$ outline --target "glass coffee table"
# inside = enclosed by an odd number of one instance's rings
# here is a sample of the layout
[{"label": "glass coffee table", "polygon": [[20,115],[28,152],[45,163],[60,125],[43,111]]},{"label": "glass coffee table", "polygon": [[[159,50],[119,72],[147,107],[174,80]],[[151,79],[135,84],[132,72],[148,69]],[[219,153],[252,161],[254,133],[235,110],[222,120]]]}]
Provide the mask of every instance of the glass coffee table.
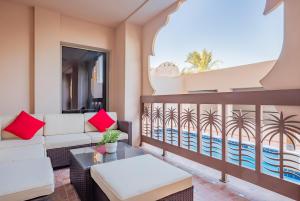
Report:
[{"label": "glass coffee table", "polygon": [[75,149],[70,150],[71,155],[70,176],[70,181],[76,190],[79,196],[82,201],[90,201],[92,198],[93,188],[93,184],[92,186],[93,180],[90,174],[90,167],[94,165],[108,162],[128,158],[145,154],[142,149],[133,147],[123,142],[118,142],[117,152],[112,154],[104,153],[103,149],[95,147],[87,147]]}]

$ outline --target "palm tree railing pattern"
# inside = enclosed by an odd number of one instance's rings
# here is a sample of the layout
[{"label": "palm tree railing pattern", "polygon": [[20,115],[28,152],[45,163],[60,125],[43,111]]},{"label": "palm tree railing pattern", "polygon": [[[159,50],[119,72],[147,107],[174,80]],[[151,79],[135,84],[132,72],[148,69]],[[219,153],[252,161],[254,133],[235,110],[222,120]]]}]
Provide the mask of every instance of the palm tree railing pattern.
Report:
[{"label": "palm tree railing pattern", "polygon": [[156,106],[153,111],[152,118],[153,118],[154,126],[153,132],[153,136],[155,139],[162,140],[163,138],[162,132],[163,134],[162,128],[164,123],[163,122],[163,108],[159,106]]},{"label": "palm tree railing pattern", "polygon": [[[222,180],[226,181],[226,175],[231,175],[296,200],[300,200],[300,89],[292,90],[262,91],[223,93],[208,93],[177,95],[141,96],[141,124],[140,128],[141,142],[150,144],[167,152],[171,152],[222,172]],[[274,108],[271,112],[265,109]]]},{"label": "palm tree railing pattern", "polygon": [[202,118],[200,122],[201,128],[202,131],[206,132],[208,128],[209,132],[209,141],[202,141],[203,143],[203,148],[209,152],[210,157],[214,156],[212,155],[215,154],[219,154],[222,148],[222,143],[218,141],[214,141],[213,138],[213,134],[214,130],[215,132],[218,136],[221,132],[222,128],[221,116],[217,114],[217,111],[212,111],[212,109],[208,110],[210,111],[205,110],[202,114]]},{"label": "palm tree railing pattern", "polygon": [[241,111],[237,111],[239,112],[232,111],[233,115],[228,117],[230,119],[226,124],[226,137],[230,136],[232,138],[235,134],[237,130],[238,134],[238,146],[239,147],[235,148],[231,146],[228,146],[228,156],[232,161],[236,161],[240,167],[241,165],[242,167],[242,163],[245,162],[255,165],[255,153],[253,150],[246,148],[243,147],[242,142],[242,134],[245,134],[249,142],[251,141],[251,138],[255,139],[255,126],[254,119],[250,117],[248,112],[244,113]]},{"label": "palm tree railing pattern", "polygon": [[[281,111],[279,117],[273,114],[269,114],[269,118],[264,121],[268,122],[263,126],[263,132],[264,136],[261,141],[267,141],[270,146],[274,137],[279,136],[279,152],[272,154],[275,156],[265,156],[273,163],[267,162],[270,166],[276,167],[276,169],[269,169],[267,166],[266,169],[275,173],[279,173],[281,180],[284,176],[284,174],[293,174],[296,176],[294,172],[288,170],[293,170],[300,173],[300,153],[299,155],[287,152],[284,147],[284,137],[288,138],[294,150],[296,149],[296,143],[300,143],[300,121],[294,119],[298,115],[291,115],[285,116]],[[293,165],[287,165],[289,164],[295,164]]]},{"label": "palm tree railing pattern", "polygon": [[165,119],[165,123],[167,126],[168,127],[169,125],[169,128],[167,132],[167,141],[171,143],[172,144],[176,143],[178,140],[178,133],[175,128],[179,127],[178,126],[178,112],[176,108],[172,106],[168,108],[167,107]]},{"label": "palm tree railing pattern", "polygon": [[198,149],[197,148],[197,139],[193,138],[192,135],[192,129],[196,129],[197,125],[197,121],[196,114],[194,110],[194,109],[187,108],[186,110],[185,108],[181,114],[181,124],[182,128],[187,129],[187,131],[183,133],[182,139],[182,143],[183,147],[187,147],[187,149],[192,150]]},{"label": "palm tree railing pattern", "polygon": [[151,116],[152,118],[150,107],[148,106],[144,106],[143,112],[142,115],[143,127],[144,125],[143,130],[144,135],[149,136],[151,136]]}]

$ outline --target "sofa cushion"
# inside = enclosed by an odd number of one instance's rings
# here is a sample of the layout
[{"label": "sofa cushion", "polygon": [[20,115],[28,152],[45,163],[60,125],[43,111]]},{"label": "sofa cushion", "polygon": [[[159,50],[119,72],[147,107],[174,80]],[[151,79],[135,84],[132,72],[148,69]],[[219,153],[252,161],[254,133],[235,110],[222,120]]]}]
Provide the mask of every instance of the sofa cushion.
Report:
[{"label": "sofa cushion", "polygon": [[102,109],[91,118],[87,121],[91,124],[100,132],[104,132],[112,126],[115,122],[106,112],[104,109]]},{"label": "sofa cushion", "polygon": [[[92,118],[96,113],[85,113],[84,116],[85,128],[85,132],[91,132],[98,131],[93,125],[88,122],[88,120]],[[110,129],[115,129],[119,128],[117,126],[117,113],[115,112],[107,112],[107,113],[110,117],[111,118],[116,122],[110,126]]]},{"label": "sofa cushion", "polygon": [[4,140],[0,141],[0,150],[4,148],[17,147],[32,145],[38,144],[43,145],[44,145],[44,136],[34,136],[33,138],[29,140],[15,139]]},{"label": "sofa cushion", "polygon": [[78,146],[79,145],[91,144],[91,138],[87,135],[83,133],[77,133],[75,134],[61,135],[45,136],[45,143],[46,149],[52,149],[66,147]]},{"label": "sofa cushion", "polygon": [[[104,132],[88,132],[84,134],[87,134],[91,139],[91,143],[98,143],[102,140],[103,136],[106,133]],[[128,134],[123,132],[121,132],[120,135],[119,140],[127,140],[128,138]]]},{"label": "sofa cushion", "polygon": [[147,201],[152,200],[158,200],[167,196],[186,189],[192,187],[192,176],[188,173],[148,154],[149,155],[144,155],[97,165],[91,167],[91,175],[94,180],[111,201],[119,201],[123,200],[130,201],[138,201],[143,200]]},{"label": "sofa cushion", "polygon": [[44,120],[46,124],[44,128],[44,135],[46,136],[55,135],[59,135],[77,133],[83,133],[84,131],[84,119],[83,114],[48,114],[50,115],[45,115],[45,116]]},{"label": "sofa cushion", "polygon": [[20,138],[24,140],[28,140],[32,138],[45,124],[44,122],[35,118],[24,111],[22,111],[16,118],[13,122],[8,125],[8,126],[3,130],[9,132]]},{"label": "sofa cushion", "polygon": [[31,145],[16,147],[12,147],[0,149],[0,161],[11,161],[24,160],[41,158],[45,158],[46,156],[45,147],[41,144],[33,144],[35,145]]},{"label": "sofa cushion", "polygon": [[[16,119],[17,115],[10,115],[6,116],[2,116],[1,119],[1,134],[2,140],[5,139],[18,139],[18,137],[11,133],[3,130],[5,128],[10,124]],[[35,114],[37,115],[32,115],[32,116],[41,121],[43,121],[43,115]],[[36,136],[42,136],[43,134],[43,127],[40,129],[39,129],[35,135]]]},{"label": "sofa cushion", "polygon": [[35,159],[20,161],[12,161],[3,163],[0,163],[0,200],[11,201],[16,201],[27,200],[51,194],[54,192],[54,177],[52,167],[49,158],[42,158],[40,159]]}]

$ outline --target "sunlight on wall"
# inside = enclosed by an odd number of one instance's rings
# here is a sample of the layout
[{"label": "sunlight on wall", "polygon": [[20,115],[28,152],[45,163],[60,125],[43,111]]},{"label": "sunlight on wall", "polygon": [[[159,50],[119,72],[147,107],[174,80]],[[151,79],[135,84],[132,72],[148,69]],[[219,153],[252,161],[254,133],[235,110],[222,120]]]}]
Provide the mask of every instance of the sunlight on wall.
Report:
[{"label": "sunlight on wall", "polygon": [[205,49],[212,52],[213,59],[219,61],[212,69],[224,68],[265,61],[274,60],[278,58],[282,48],[283,38],[283,5],[267,16],[263,15],[265,5],[265,1],[259,1],[247,0],[239,1],[225,0],[221,1],[217,0],[187,0],[179,10],[171,16],[169,23],[158,33],[155,44],[155,56],[151,57],[151,68],[156,68],[162,63],[167,61],[175,63],[181,69],[191,67],[191,64],[185,62],[189,53],[193,51],[201,51]]}]

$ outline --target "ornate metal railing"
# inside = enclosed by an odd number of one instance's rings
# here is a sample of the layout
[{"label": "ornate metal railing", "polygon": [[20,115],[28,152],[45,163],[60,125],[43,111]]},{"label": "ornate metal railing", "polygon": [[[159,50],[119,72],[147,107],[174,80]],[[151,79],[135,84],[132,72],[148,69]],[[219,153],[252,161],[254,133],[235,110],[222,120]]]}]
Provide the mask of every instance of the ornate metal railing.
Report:
[{"label": "ornate metal railing", "polygon": [[[244,180],[281,194],[296,200],[300,200],[300,90],[278,90],[276,91],[265,91],[195,94],[150,96],[141,96],[141,141],[158,147],[165,151],[171,152],[215,169],[221,171],[221,181],[225,182],[227,174]],[[255,111],[250,113],[246,111]]]}]

